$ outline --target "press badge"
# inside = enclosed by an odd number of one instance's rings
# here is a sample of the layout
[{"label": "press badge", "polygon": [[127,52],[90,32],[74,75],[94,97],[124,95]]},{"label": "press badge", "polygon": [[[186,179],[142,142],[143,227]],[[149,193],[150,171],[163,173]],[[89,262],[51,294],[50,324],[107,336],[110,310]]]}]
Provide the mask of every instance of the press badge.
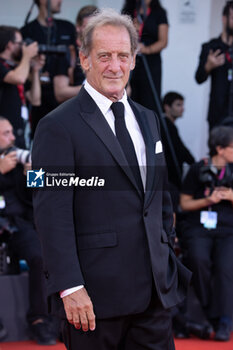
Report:
[{"label": "press badge", "polygon": [[211,211],[201,211],[200,216],[200,223],[203,224],[204,227],[208,229],[215,229],[217,226],[217,212]]},{"label": "press badge", "polygon": [[3,196],[1,194],[0,199],[0,209],[4,209],[6,206],[5,200]]},{"label": "press badge", "polygon": [[21,107],[21,117],[25,120],[27,121],[29,118],[28,108],[24,105],[22,106]]}]

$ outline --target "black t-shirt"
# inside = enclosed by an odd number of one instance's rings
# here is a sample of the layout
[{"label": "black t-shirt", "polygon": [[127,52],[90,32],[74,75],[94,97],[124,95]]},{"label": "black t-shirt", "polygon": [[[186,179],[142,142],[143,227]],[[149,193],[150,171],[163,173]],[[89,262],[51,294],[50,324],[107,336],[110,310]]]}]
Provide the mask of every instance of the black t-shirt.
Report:
[{"label": "black t-shirt", "polygon": [[[65,57],[59,56],[61,57],[57,57],[55,64],[55,76],[60,75],[64,75],[68,76],[68,70],[70,66],[70,64],[66,57]],[[80,85],[84,82],[85,78],[85,75],[81,67],[79,58],[77,55],[76,63],[73,74],[73,78],[74,84],[72,85],[76,86]]]},{"label": "black t-shirt", "polygon": [[[58,19],[54,19],[51,29],[50,41],[50,45],[63,45],[67,46],[67,48],[71,45],[75,46],[76,35],[75,32],[75,28],[73,24],[67,21]],[[36,19],[29,23],[20,30],[22,34],[24,39],[29,38],[36,41],[40,44],[47,45],[47,38],[48,28],[44,26],[40,25],[40,24]],[[60,54],[46,54],[46,62],[44,68],[43,66],[43,71],[48,71],[53,77],[56,72],[55,70],[56,66],[54,63],[59,55]],[[69,60],[69,50],[67,50],[67,54],[63,56],[66,56]]]},{"label": "black t-shirt", "polygon": [[162,8],[158,8],[160,9],[152,10],[151,12],[146,18],[143,28],[142,33],[141,40],[146,46],[150,45],[155,42],[158,41],[158,29],[159,25],[164,24],[168,24],[168,20],[167,18],[166,11]]},{"label": "black t-shirt", "polygon": [[[205,197],[205,193],[207,185],[201,181],[200,177],[201,169],[203,169],[205,165],[205,160],[200,160],[202,161],[192,164],[184,180],[182,188],[182,193],[190,195],[195,199],[200,199]],[[229,231],[233,233],[233,207],[231,202],[226,200],[216,204],[211,205],[211,210],[218,213],[218,218],[217,229],[225,230],[229,232]],[[203,227],[203,226],[200,222],[200,211],[207,211],[210,207],[205,207],[200,210],[188,212],[186,212],[186,220],[190,225],[190,227],[198,226]],[[227,169],[233,174],[232,166]]]},{"label": "black t-shirt", "polygon": [[[57,58],[60,54],[46,54],[46,62],[43,68],[43,72],[48,72],[49,74],[50,81],[41,85],[42,89],[41,106],[32,108],[32,135],[33,136],[37,125],[40,119],[50,112],[52,110],[58,106],[58,104],[55,98],[53,86],[53,78],[56,73],[56,64]],[[63,45],[68,46],[72,45],[75,47],[76,34],[74,25],[66,20],[54,19],[53,24],[51,28],[51,37],[50,45]],[[22,28],[21,31],[24,39],[29,38],[36,41],[40,44],[47,44],[47,36],[48,28],[42,25],[35,19]],[[67,57],[67,60],[69,60],[69,51],[67,48],[67,54],[63,55],[63,57]]]},{"label": "black t-shirt", "polygon": [[[158,33],[159,25],[164,24],[168,24],[168,20],[167,18],[166,11],[162,8],[158,8],[160,9],[152,10],[151,12],[147,17],[144,23],[143,29],[142,31],[141,42],[146,46],[148,46],[152,44],[157,41],[158,41]],[[159,61],[160,63],[160,53],[158,53],[154,54],[146,55],[149,64],[153,62],[154,63]]]},{"label": "black t-shirt", "polygon": [[24,138],[24,133],[25,123],[21,115],[21,108],[22,104],[17,87],[17,85],[11,84],[6,83],[3,81],[6,75],[10,70],[16,67],[5,67],[6,61],[0,57],[0,115],[8,119],[13,127],[16,138],[16,143],[18,147],[25,147]]},{"label": "black t-shirt", "polygon": [[[135,101],[151,109],[157,110],[155,102],[154,104],[154,99],[152,95],[150,86],[147,82],[147,72],[145,71],[144,64],[140,55],[137,55],[136,60],[136,64],[135,68],[132,73],[131,78],[132,96]],[[141,41],[146,46],[148,46],[159,40],[158,39],[159,25],[164,24],[168,24],[166,12],[163,8],[159,8],[155,10],[152,10],[150,14],[145,19],[143,28],[142,32]],[[157,93],[160,98],[161,90],[161,57],[160,53],[161,52],[157,53],[145,55],[145,58],[148,64],[151,77],[154,83]],[[145,90],[148,90],[148,97],[146,102],[143,96],[142,98],[141,90],[141,86],[145,86],[145,81],[147,85]]]},{"label": "black t-shirt", "polygon": [[[191,164],[195,162],[194,158],[182,141],[178,132],[178,130],[176,126],[169,118],[165,117],[164,120],[165,120],[170,138],[177,160],[181,175],[182,175],[183,162],[184,163]],[[169,148],[167,138],[163,129],[163,127],[161,127],[161,134],[165,152],[166,161],[168,169],[168,174],[169,182],[170,182],[179,188],[180,188],[181,184],[181,178],[179,178],[174,169],[174,161]]]},{"label": "black t-shirt", "polygon": [[204,68],[207,60],[208,55],[211,50],[215,51],[218,49],[225,54],[225,62],[223,65],[216,68],[212,70],[210,74],[211,78],[211,88],[209,104],[208,119],[211,128],[215,126],[220,124],[228,115],[228,107],[229,97],[230,83],[228,79],[229,69],[233,68],[229,56],[229,46],[224,43],[220,36],[219,38],[213,39],[209,42],[202,45],[202,48],[199,60],[199,64],[195,75],[196,81],[200,84],[207,80],[208,76]]}]

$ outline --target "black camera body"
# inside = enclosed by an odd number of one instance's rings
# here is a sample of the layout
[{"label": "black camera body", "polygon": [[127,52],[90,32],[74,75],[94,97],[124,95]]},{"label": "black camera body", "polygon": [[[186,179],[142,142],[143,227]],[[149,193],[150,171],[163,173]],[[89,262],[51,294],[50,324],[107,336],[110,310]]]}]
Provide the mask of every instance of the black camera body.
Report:
[{"label": "black camera body", "polygon": [[[63,45],[54,45],[38,44],[39,52],[41,54],[58,54],[62,55],[66,54],[68,49],[67,46]],[[29,38],[26,38],[24,41],[26,45],[29,45],[35,41]]]},{"label": "black camera body", "polygon": [[202,167],[201,168],[199,174],[199,180],[207,187],[211,189],[211,193],[213,191],[215,187],[222,187],[233,188],[233,173],[231,170],[229,165],[227,164],[225,168],[225,172],[223,177],[219,179],[218,173],[218,169],[214,165],[209,162]]}]

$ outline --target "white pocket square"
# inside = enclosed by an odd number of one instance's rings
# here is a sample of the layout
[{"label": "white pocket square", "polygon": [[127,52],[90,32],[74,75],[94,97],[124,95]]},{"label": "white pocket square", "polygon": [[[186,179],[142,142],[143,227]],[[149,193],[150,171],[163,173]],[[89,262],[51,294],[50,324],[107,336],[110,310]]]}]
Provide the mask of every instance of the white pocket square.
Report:
[{"label": "white pocket square", "polygon": [[162,142],[161,141],[157,141],[155,145],[155,154],[157,154],[163,152]]}]

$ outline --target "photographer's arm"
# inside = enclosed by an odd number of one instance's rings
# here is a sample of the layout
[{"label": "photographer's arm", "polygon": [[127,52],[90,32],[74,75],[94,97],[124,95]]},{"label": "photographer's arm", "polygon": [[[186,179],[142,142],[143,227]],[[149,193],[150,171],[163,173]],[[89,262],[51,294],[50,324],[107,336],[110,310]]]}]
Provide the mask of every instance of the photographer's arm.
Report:
[{"label": "photographer's arm", "polygon": [[26,92],[26,96],[27,98],[33,106],[39,106],[41,103],[41,92],[40,75],[40,71],[43,66],[44,66],[45,62],[45,56],[43,55],[38,55],[37,57],[32,60],[32,69],[30,79],[31,77],[31,86],[30,90]]},{"label": "photographer's arm", "polygon": [[222,199],[218,190],[214,190],[210,196],[198,199],[194,199],[192,195],[190,195],[182,193],[180,197],[180,205],[183,211],[196,211],[214,204],[219,203]]},{"label": "photographer's arm", "polygon": [[4,82],[7,83],[15,85],[20,84],[24,84],[27,79],[29,74],[30,68],[31,59],[37,55],[38,53],[38,43],[34,42],[28,46],[24,45],[23,44],[22,51],[22,58],[20,62],[16,68],[10,71],[6,74],[4,78]]},{"label": "photographer's arm", "polygon": [[139,45],[139,49],[142,54],[146,54],[146,55],[159,53],[160,52],[167,46],[168,42],[168,25],[166,24],[160,24],[158,27],[158,40],[152,44],[148,46],[143,45],[145,44],[140,43]]},{"label": "photographer's arm", "polygon": [[211,50],[209,52],[206,63],[204,67],[207,74],[208,74],[214,69],[224,64],[225,62],[225,55],[222,53],[221,55],[221,49],[220,51],[219,49],[215,51]]},{"label": "photographer's arm", "polygon": [[55,96],[58,102],[61,103],[68,99],[69,99],[77,95],[80,90],[82,85],[74,86],[70,86],[69,77],[65,75],[58,75],[53,78]]},{"label": "photographer's arm", "polygon": [[195,77],[197,83],[200,84],[207,80],[208,77],[212,70],[224,64],[225,62],[225,58],[224,54],[220,54],[220,50],[213,50],[213,49],[209,43],[202,45],[202,48],[199,60],[199,64],[196,72]]}]

